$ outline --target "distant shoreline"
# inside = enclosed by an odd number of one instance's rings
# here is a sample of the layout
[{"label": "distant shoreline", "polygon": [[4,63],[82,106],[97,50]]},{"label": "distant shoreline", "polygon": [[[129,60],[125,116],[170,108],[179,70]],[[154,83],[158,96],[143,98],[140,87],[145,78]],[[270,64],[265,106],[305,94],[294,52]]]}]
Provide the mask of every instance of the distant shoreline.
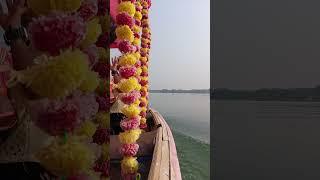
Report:
[{"label": "distant shoreline", "polygon": [[171,90],[165,89],[161,89],[163,90],[150,90],[150,93],[184,93],[199,94],[210,94],[210,90],[208,89],[201,89],[185,90],[177,90],[175,89]]},{"label": "distant shoreline", "polygon": [[222,88],[216,89],[210,94],[211,99],[218,100],[236,100],[259,101],[289,101],[294,102],[292,101],[301,102],[320,102],[320,86],[316,86],[315,88],[295,88],[285,89],[277,88],[250,90],[238,90],[228,89]]}]

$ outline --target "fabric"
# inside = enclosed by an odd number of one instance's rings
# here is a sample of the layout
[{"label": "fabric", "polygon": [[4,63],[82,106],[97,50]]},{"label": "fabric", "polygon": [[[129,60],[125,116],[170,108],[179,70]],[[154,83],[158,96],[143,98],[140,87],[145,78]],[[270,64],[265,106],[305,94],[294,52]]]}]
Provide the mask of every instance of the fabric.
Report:
[{"label": "fabric", "polygon": [[114,22],[116,20],[117,10],[117,8],[119,4],[119,0],[110,0],[110,14]]}]

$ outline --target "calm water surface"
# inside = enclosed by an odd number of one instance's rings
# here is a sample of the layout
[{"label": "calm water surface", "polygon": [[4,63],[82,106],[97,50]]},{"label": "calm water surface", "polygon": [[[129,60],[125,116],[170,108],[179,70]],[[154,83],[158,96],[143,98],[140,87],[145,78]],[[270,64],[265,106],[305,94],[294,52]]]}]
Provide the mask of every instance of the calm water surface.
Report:
[{"label": "calm water surface", "polygon": [[151,107],[159,111],[166,120],[173,132],[177,149],[182,176],[184,180],[208,180],[210,173],[210,150],[209,146],[210,138],[210,100],[208,94],[178,94],[156,93],[151,93],[150,97]]},{"label": "calm water surface", "polygon": [[215,147],[215,180],[233,180],[237,179],[254,180],[281,180],[285,179],[296,180],[320,180],[320,103],[316,102],[275,102],[235,101],[215,101],[213,109],[213,117],[215,125],[214,135],[216,140]]}]

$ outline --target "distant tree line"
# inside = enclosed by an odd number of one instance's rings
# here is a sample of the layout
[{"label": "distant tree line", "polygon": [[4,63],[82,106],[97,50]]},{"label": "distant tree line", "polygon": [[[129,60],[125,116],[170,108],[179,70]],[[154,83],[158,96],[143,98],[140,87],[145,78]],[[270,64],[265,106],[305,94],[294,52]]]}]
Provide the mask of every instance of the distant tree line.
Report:
[{"label": "distant tree line", "polygon": [[317,86],[313,88],[294,88],[286,89],[276,88],[252,90],[236,90],[220,88],[221,89],[215,89],[211,93],[211,98],[219,100],[219,99],[224,100],[255,100],[260,101],[258,100],[265,101],[269,100],[292,101],[320,101],[320,86]]}]

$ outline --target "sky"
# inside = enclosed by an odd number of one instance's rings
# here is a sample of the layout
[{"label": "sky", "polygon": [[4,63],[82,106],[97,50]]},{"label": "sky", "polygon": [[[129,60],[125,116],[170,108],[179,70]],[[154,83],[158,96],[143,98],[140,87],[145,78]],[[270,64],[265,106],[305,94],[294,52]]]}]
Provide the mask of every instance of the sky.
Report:
[{"label": "sky", "polygon": [[319,9],[320,5],[320,1],[282,0],[270,0],[266,1],[248,0],[221,0],[215,2],[215,56],[213,74],[213,87],[218,88],[249,89],[266,88],[284,88],[313,87],[320,83],[320,13]]},{"label": "sky", "polygon": [[210,0],[153,0],[149,16],[152,36],[149,69],[149,75],[150,89],[206,89],[210,88]]}]

